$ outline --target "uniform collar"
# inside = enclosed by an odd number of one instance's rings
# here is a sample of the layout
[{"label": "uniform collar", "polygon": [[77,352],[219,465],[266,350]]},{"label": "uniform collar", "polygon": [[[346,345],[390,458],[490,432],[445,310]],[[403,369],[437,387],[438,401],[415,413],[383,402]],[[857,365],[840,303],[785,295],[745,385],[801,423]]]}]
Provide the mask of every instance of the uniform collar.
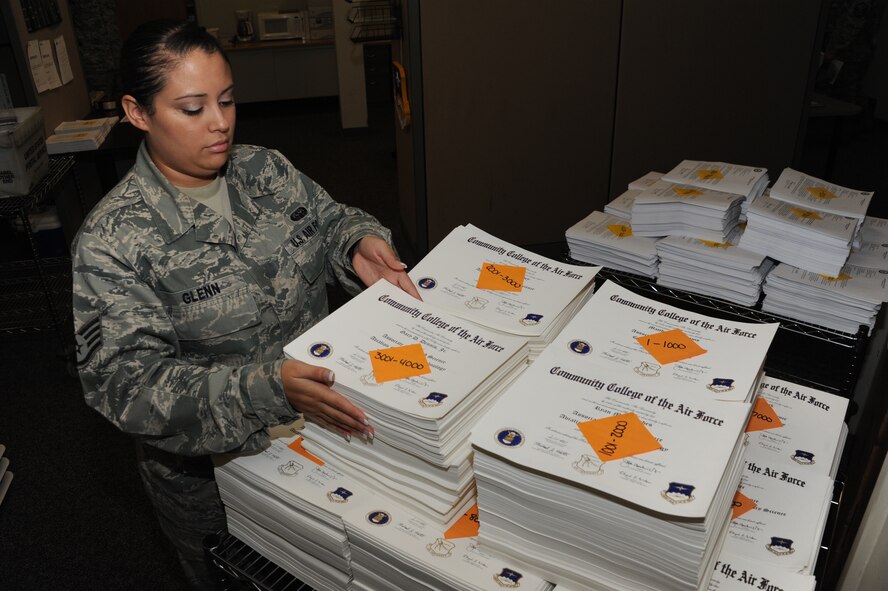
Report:
[{"label": "uniform collar", "polygon": [[[196,231],[196,238],[202,241],[234,244],[232,237],[219,226],[229,226],[221,217],[178,190],[159,170],[151,159],[145,141],[139,147],[134,168],[134,177],[143,198],[150,210],[155,226],[168,244],[181,237],[193,227]],[[286,175],[264,169],[261,162],[255,162],[258,152],[254,150],[246,151],[247,158],[243,158],[239,147],[235,145],[225,169],[225,180],[228,186],[233,216],[240,244],[244,244],[261,212],[254,202],[256,198],[277,192],[286,183]]]}]

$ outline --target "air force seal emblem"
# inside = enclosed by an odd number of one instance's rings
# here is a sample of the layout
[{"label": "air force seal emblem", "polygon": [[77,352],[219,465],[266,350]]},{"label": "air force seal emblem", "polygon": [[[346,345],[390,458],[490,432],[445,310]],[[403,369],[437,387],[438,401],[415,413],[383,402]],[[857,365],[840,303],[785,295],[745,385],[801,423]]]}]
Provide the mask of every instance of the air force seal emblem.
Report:
[{"label": "air force seal emblem", "polygon": [[802,465],[811,465],[815,464],[814,453],[802,450],[796,450],[794,454],[791,457],[792,460]]},{"label": "air force seal emblem", "polygon": [[309,352],[312,356],[316,358],[321,359],[328,357],[332,352],[332,347],[327,343],[321,342],[312,344],[309,348]]},{"label": "air force seal emblem", "polygon": [[336,503],[346,503],[353,494],[352,492],[342,487],[339,487],[334,490],[327,493],[327,496],[330,501]]},{"label": "air force seal emblem", "polygon": [[574,353],[580,355],[586,355],[591,353],[592,349],[591,345],[587,342],[582,340],[574,340],[569,343],[569,349]]},{"label": "air force seal emblem", "polygon": [[543,316],[544,315],[538,314],[527,314],[524,318],[519,321],[522,325],[530,326],[535,325],[539,323]]},{"label": "air force seal emblem", "polygon": [[432,392],[425,397],[419,400],[420,406],[428,408],[433,407],[441,406],[447,397],[447,394],[436,392]]},{"label": "air force seal emblem", "polygon": [[498,443],[506,447],[517,447],[523,444],[524,440],[523,434],[519,430],[505,428],[497,432],[495,437]]},{"label": "air force seal emblem", "polygon": [[373,525],[382,526],[388,525],[391,521],[391,516],[385,511],[378,510],[368,513],[366,517],[368,522]]},{"label": "air force seal emblem", "polygon": [[766,545],[766,547],[769,551],[778,556],[786,556],[794,553],[795,551],[792,547],[793,541],[790,539],[778,537],[771,537],[771,543]]},{"label": "air force seal emblem", "polygon": [[687,503],[692,501],[696,498],[692,494],[695,487],[691,485],[674,482],[670,482],[667,490],[661,491],[661,496],[672,504],[678,504]]},{"label": "air force seal emblem", "polygon": [[494,581],[500,586],[506,588],[516,588],[520,587],[520,579],[524,576],[513,569],[503,568],[499,574],[494,575]]},{"label": "air force seal emblem", "polygon": [[428,277],[422,277],[417,282],[418,287],[425,290],[429,290],[433,289],[437,286],[437,282],[434,278]]},{"label": "air force seal emblem", "polygon": [[706,386],[710,390],[717,393],[721,393],[730,391],[734,389],[734,380],[725,378],[714,378],[711,383]]}]

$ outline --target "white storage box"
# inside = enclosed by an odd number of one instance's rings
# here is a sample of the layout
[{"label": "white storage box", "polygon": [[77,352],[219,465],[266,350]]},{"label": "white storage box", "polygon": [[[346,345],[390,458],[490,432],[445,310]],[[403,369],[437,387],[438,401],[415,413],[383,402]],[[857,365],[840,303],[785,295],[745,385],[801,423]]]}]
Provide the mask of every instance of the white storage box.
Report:
[{"label": "white storage box", "polygon": [[47,174],[49,167],[44,135],[44,122],[40,107],[28,107],[1,111],[1,115],[14,114],[17,122],[0,126],[0,196],[24,195]]}]

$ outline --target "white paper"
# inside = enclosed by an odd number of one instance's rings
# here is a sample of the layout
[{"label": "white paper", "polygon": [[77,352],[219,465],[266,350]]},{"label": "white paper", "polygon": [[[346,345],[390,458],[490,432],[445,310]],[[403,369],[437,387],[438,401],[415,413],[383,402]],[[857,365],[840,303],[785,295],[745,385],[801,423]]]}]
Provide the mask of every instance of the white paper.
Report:
[{"label": "white paper", "polygon": [[817,178],[786,167],[771,188],[770,194],[772,198],[803,207],[827,212],[836,215],[863,219],[873,195],[872,191],[862,191],[851,189],[827,182]]},{"label": "white paper", "polygon": [[52,42],[49,40],[40,40],[39,47],[41,57],[41,61],[43,66],[46,80],[50,89],[59,88],[62,84],[59,77],[52,48]]},{"label": "white paper", "polygon": [[666,181],[679,184],[686,184],[699,187],[706,187],[726,192],[739,194],[749,198],[757,197],[767,184],[767,170],[762,167],[755,167],[719,162],[684,160],[661,178]]},{"label": "white paper", "polygon": [[37,92],[41,93],[50,89],[49,82],[46,77],[46,71],[42,61],[39,43],[36,39],[27,42],[27,51],[30,70]]},{"label": "white paper", "polygon": [[814,591],[816,584],[816,580],[813,576],[796,573],[778,568],[770,564],[758,562],[745,557],[723,552],[716,563],[708,591],[745,591],[767,589],[785,591]]},{"label": "white paper", "polygon": [[73,73],[72,71],[64,37],[61,35],[54,39],[54,43],[61,77],[61,83],[66,84],[73,80]]}]

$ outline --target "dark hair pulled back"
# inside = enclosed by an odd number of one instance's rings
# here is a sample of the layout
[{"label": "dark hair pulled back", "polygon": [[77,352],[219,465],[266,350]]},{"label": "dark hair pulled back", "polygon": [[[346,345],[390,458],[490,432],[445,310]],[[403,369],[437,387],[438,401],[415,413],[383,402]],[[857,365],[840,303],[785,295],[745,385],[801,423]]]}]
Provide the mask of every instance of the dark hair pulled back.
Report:
[{"label": "dark hair pulled back", "polygon": [[202,27],[188,21],[162,19],[147,22],[137,27],[122,46],[120,65],[120,95],[132,95],[149,113],[153,111],[153,99],[165,86],[169,72],[178,61],[194,50],[201,50],[208,54],[219,53],[228,61],[227,57],[219,41]]}]

